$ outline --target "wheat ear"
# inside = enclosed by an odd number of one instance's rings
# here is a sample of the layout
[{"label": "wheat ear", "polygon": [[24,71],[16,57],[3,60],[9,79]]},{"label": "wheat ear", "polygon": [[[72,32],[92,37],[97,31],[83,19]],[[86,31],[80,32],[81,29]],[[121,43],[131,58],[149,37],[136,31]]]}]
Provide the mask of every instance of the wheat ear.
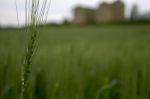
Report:
[{"label": "wheat ear", "polygon": [[21,88],[20,99],[27,99],[28,95],[27,96],[28,83],[30,75],[32,63],[33,63],[33,56],[35,55],[38,45],[37,45],[38,43],[37,42],[39,34],[39,25],[45,23],[47,18],[49,8],[51,1],[45,0],[25,0],[25,19],[26,33],[29,34],[29,38],[27,47],[24,60],[22,67],[22,68],[21,72],[22,70],[21,83]]}]

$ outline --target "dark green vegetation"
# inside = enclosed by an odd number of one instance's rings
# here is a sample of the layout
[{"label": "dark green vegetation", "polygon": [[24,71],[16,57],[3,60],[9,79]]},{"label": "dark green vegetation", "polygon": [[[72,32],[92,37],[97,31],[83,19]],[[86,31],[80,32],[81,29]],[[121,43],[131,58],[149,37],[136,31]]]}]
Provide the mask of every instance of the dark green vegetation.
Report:
[{"label": "dark green vegetation", "polygon": [[[28,88],[29,99],[150,99],[150,43],[150,24],[142,25],[131,25],[112,25],[96,26],[92,25],[86,26],[59,26],[61,27],[54,26],[52,27],[48,26],[42,28],[39,40],[39,50],[37,51],[37,55],[35,55],[35,60],[33,64],[32,71]],[[27,43],[27,35],[22,28],[19,30],[15,29],[0,29],[0,99],[19,99],[20,87],[20,80],[21,76],[20,72],[21,62],[23,60],[25,48]]]}]

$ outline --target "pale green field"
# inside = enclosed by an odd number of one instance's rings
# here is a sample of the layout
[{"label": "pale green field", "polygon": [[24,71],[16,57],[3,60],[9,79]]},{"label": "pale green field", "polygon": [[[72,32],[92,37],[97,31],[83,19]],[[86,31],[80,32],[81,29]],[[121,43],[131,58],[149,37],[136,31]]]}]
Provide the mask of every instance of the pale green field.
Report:
[{"label": "pale green field", "polygon": [[[29,95],[29,99],[150,99],[150,25],[145,25],[104,25],[96,26],[92,25],[86,26],[66,26],[52,27],[48,26],[42,28],[41,33],[39,39],[39,46],[34,61],[30,78]],[[24,54],[27,40],[27,34],[24,33],[24,30],[10,29],[0,29],[0,99],[19,99],[20,85],[20,69]]]}]

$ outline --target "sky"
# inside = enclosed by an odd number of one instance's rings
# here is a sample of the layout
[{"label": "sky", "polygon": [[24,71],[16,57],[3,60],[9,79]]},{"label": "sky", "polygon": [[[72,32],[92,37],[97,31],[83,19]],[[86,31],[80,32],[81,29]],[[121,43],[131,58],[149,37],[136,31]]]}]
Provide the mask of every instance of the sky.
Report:
[{"label": "sky", "polygon": [[[64,18],[65,20],[66,18],[71,20],[73,17],[73,9],[74,7],[79,5],[94,8],[96,8],[100,3],[105,1],[106,2],[110,3],[116,0],[51,0],[51,6],[49,11],[48,20],[48,21],[53,22],[62,22]],[[0,0],[0,25],[12,25],[17,24],[17,17],[15,4],[15,0]],[[126,8],[125,15],[128,17],[130,15],[130,11],[132,7],[133,4],[137,4],[138,6],[139,12],[142,13],[150,12],[150,0],[122,0],[125,4]],[[24,22],[24,1],[26,0],[16,0],[17,5],[19,14],[19,22],[22,23]]]}]

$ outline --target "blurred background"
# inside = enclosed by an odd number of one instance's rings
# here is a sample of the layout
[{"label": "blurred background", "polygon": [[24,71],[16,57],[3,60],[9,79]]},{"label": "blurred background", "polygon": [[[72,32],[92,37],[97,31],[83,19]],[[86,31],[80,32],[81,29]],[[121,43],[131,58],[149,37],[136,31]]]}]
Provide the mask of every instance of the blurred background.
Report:
[{"label": "blurred background", "polygon": [[[150,44],[149,46],[150,38],[150,0],[51,0],[51,4],[46,24],[40,25],[40,34],[38,42],[38,49],[31,68],[32,70],[30,77],[28,89],[28,98],[31,99],[150,99],[150,51]],[[25,0],[0,0],[0,99],[19,99],[21,80],[21,67],[25,52],[28,39],[28,35],[25,31],[27,27],[24,27],[25,20],[24,7]],[[17,12],[16,10],[16,6],[17,4]]]},{"label": "blurred background", "polygon": [[[49,12],[48,18],[48,22],[62,23],[65,19],[69,20],[69,21],[73,20],[74,16],[74,9],[78,6],[79,6],[92,9],[97,9],[101,3],[102,4],[103,2],[110,3],[108,4],[115,2],[116,0],[81,0],[65,0],[61,1],[57,0],[51,0],[51,6]],[[17,17],[15,3],[15,1],[18,7],[18,13],[20,23],[24,24],[24,6],[25,0],[1,0],[0,3],[0,24],[3,25],[12,25],[17,24]],[[137,17],[144,18],[144,19],[149,17],[150,15],[150,1],[148,0],[121,0],[124,4],[124,16],[127,20],[128,19],[130,18],[132,14],[131,13],[132,11],[135,7],[136,5],[136,11]]]}]

